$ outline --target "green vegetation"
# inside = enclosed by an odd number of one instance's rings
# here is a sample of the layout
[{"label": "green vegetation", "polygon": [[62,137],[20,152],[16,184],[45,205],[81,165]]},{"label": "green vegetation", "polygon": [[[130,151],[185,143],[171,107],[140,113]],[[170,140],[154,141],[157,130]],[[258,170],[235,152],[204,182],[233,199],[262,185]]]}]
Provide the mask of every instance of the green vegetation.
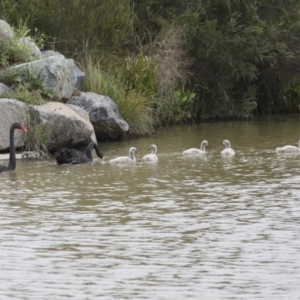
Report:
[{"label": "green vegetation", "polygon": [[[29,48],[24,43],[20,43],[17,39],[27,36],[30,31],[27,27],[25,22],[20,20],[16,29],[14,37],[12,41],[4,40],[0,42],[0,70],[3,70],[0,74],[0,81],[5,84],[9,85],[12,89],[11,91],[4,94],[3,96],[7,98],[15,98],[27,104],[41,104],[46,102],[46,100],[54,98],[54,94],[51,90],[44,87],[40,74],[34,74],[26,70],[13,68],[12,66],[16,64],[31,61],[30,52]],[[38,37],[37,41],[42,41],[41,36],[35,36]]]},{"label": "green vegetation", "polygon": [[27,123],[27,129],[25,145],[25,151],[34,151],[38,153],[39,153],[40,157],[46,158],[50,158],[50,154],[47,148],[48,143],[49,145],[50,139],[50,138],[46,132],[45,128],[45,125],[41,125],[38,119],[33,110],[29,107],[29,111]]},{"label": "green vegetation", "polygon": [[28,50],[22,45],[16,41],[13,41],[13,43],[9,43],[5,40],[0,42],[0,69],[4,68],[19,62],[24,62],[29,60]]},{"label": "green vegetation", "polygon": [[81,69],[86,73],[86,80],[84,84],[84,91],[93,91],[93,92],[111,97],[115,101],[119,108],[122,117],[127,121],[130,126],[130,134],[134,136],[144,135],[148,135],[152,133],[154,129],[155,116],[152,107],[153,107],[154,89],[154,77],[151,73],[150,61],[145,57],[134,57],[135,61],[133,62],[129,59],[123,64],[116,66],[107,73],[103,70],[99,62],[94,62],[90,55],[85,55],[80,63]]},{"label": "green vegetation", "polygon": [[8,98],[17,99],[27,104],[41,104],[46,103],[46,100],[53,99],[54,95],[53,91],[43,86],[43,82],[39,74],[32,73],[27,70],[20,70],[11,68],[0,75],[0,81],[10,86],[13,89],[9,92],[6,92],[2,97]]},{"label": "green vegetation", "polygon": [[[48,1],[32,0],[3,0],[1,3],[3,15],[10,24],[15,26],[21,35],[30,35],[47,49],[55,49],[76,60],[87,75],[84,90],[108,95],[118,104],[122,116],[130,125],[132,135],[151,134],[155,127],[162,124],[197,121],[203,119],[249,118],[254,114],[293,113],[299,111],[300,81],[300,0],[275,1],[265,0],[201,0],[92,0],[83,2],[78,0],[52,0]],[[26,53],[16,45],[0,45],[0,68],[21,61],[27,61]],[[41,91],[42,97],[49,92]]]},{"label": "green vegetation", "polygon": [[190,49],[193,56],[196,60],[193,81],[196,88],[197,98],[197,106],[200,116],[207,118],[217,117],[221,118],[236,117],[246,117],[251,114],[254,108],[260,113],[296,112],[298,108],[295,104],[298,100],[288,87],[299,85],[299,41],[299,16],[300,1],[292,1],[231,1],[203,1],[196,18],[190,18],[187,32]]},{"label": "green vegetation", "polygon": [[[44,87],[40,74],[35,74],[26,70],[14,68],[12,66],[18,63],[27,62],[31,60],[27,46],[18,42],[18,39],[27,35],[29,31],[24,22],[19,22],[20,27],[15,30],[15,35],[12,42],[5,40],[0,42],[0,72],[0,82],[4,83],[11,87],[11,91],[5,93],[1,96],[5,98],[17,99],[27,104],[44,104],[48,99],[52,99],[54,95],[53,91]],[[49,139],[43,127],[36,120],[33,114],[29,112],[26,124],[27,131],[25,145],[25,151],[36,151],[43,157],[50,157],[46,147],[49,142]]]}]

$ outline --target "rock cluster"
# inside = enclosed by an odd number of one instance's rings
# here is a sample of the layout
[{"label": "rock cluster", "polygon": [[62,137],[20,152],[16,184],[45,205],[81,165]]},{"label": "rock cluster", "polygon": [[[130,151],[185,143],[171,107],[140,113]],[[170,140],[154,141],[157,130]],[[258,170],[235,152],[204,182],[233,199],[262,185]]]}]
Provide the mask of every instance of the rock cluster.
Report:
[{"label": "rock cluster", "polygon": [[[15,122],[20,122],[26,125],[33,116],[36,124],[42,125],[45,132],[49,137],[50,142],[47,147],[50,152],[66,146],[70,147],[80,145],[86,145],[91,141],[95,142],[105,140],[114,140],[120,138],[129,130],[129,126],[121,117],[116,103],[110,97],[88,92],[84,93],[79,91],[82,85],[85,75],[78,67],[74,61],[55,51],[46,51],[42,52],[34,42],[28,38],[23,38],[17,41],[28,49],[32,61],[10,67],[14,69],[26,70],[33,74],[38,74],[43,81],[44,87],[52,90],[55,96],[56,101],[41,105],[26,105],[17,99],[6,99],[4,94],[11,89],[0,81],[0,151],[9,149],[9,139],[8,134],[10,125]],[[12,42],[14,37],[14,30],[4,21],[0,19],[0,41]],[[15,143],[16,147],[21,147],[25,144],[21,133],[16,133],[15,138]],[[74,90],[78,91],[74,96]]]}]

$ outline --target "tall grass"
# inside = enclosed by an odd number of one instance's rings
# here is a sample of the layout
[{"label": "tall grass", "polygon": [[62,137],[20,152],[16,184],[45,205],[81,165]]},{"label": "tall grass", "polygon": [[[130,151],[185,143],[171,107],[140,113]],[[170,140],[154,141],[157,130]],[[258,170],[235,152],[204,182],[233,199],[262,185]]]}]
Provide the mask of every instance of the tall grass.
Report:
[{"label": "tall grass", "polygon": [[40,158],[50,158],[51,156],[47,148],[48,143],[49,144],[50,140],[49,135],[46,133],[45,126],[36,122],[36,121],[30,119],[27,126],[27,132],[25,144],[25,151],[32,151],[38,153]]},{"label": "tall grass", "polygon": [[[154,104],[153,96],[154,92],[151,97],[150,89],[146,87],[145,72],[147,68],[131,58],[131,63],[121,64],[109,63],[109,72],[102,67],[99,61],[95,62],[92,56],[87,54],[80,60],[80,66],[86,75],[84,86],[84,91],[91,91],[99,94],[108,96],[118,105],[121,116],[129,125],[129,131],[130,135],[135,137],[140,136],[146,136],[152,134],[155,126],[156,120],[153,108]],[[145,79],[144,84],[140,81]],[[131,75],[134,73],[135,77]],[[134,67],[134,71],[131,69]]]}]

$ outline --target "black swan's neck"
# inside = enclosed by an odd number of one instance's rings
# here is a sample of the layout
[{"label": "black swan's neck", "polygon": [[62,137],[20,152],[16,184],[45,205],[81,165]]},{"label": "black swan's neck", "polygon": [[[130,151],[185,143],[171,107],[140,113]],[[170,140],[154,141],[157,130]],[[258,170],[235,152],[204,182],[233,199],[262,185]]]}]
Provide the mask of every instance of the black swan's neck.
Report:
[{"label": "black swan's neck", "polygon": [[98,157],[101,158],[103,158],[103,155],[96,144],[92,142],[88,145],[88,146],[86,150],[86,154],[89,160],[91,161],[93,160],[92,153],[93,148],[94,148],[96,152]]},{"label": "black swan's neck", "polygon": [[15,170],[16,166],[16,159],[14,143],[14,130],[17,128],[14,126],[13,125],[10,129],[9,137],[10,141],[10,152],[9,161],[8,170]]}]

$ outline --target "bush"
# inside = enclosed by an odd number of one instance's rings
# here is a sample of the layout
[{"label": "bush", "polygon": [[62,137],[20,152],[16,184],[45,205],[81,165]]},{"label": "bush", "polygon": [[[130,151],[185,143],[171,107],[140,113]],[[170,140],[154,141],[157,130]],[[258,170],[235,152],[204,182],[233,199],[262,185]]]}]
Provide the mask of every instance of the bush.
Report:
[{"label": "bush", "polygon": [[197,99],[195,108],[198,112],[198,118],[213,118],[246,117],[251,116],[255,108],[257,112],[266,113],[283,112],[282,107],[288,93],[289,81],[296,76],[297,68],[291,69],[292,65],[300,66],[298,45],[300,40],[299,29],[299,15],[300,1],[235,1],[231,0],[214,2],[207,0],[201,2],[201,6],[196,9],[194,14],[188,20],[188,42],[192,55],[195,59],[195,64],[192,69],[193,73],[193,84],[197,93]]}]

